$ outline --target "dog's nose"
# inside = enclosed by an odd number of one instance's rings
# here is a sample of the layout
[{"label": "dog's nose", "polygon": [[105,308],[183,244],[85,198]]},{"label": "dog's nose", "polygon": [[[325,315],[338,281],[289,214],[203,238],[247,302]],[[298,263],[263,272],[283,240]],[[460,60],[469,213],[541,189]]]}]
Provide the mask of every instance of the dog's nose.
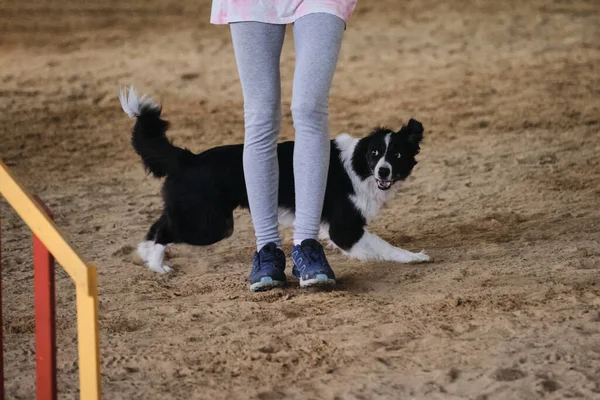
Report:
[{"label": "dog's nose", "polygon": [[379,176],[382,178],[386,178],[390,175],[391,171],[390,168],[386,167],[380,167],[379,170]]}]

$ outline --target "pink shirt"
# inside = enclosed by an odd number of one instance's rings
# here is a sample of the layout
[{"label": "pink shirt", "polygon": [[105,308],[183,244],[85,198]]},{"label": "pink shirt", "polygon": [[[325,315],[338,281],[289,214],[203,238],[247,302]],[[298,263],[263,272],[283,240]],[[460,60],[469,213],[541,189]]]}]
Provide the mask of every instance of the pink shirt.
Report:
[{"label": "pink shirt", "polygon": [[211,21],[212,24],[226,24],[234,22],[249,21],[277,24],[288,24],[303,16],[314,13],[328,13],[337,16],[347,22],[356,5],[357,0],[213,0],[212,4]]}]

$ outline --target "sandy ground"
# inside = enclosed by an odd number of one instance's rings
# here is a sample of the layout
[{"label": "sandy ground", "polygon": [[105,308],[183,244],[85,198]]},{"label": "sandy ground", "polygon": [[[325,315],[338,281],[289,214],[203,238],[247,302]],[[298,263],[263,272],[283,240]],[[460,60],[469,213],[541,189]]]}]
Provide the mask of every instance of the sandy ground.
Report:
[{"label": "sandy ground", "polygon": [[[160,212],[159,181],[146,176],[128,141],[132,122],[121,111],[115,95],[119,84],[132,84],[162,100],[175,143],[198,151],[220,144],[241,142],[243,133],[241,93],[227,27],[209,25],[209,1],[1,1],[0,9],[0,157],[55,211],[57,222],[74,245],[99,271],[102,372],[105,399],[531,399],[600,398],[600,5],[596,0],[580,1],[361,0],[349,24],[331,96],[331,131],[362,136],[378,123],[397,128],[411,116],[424,122],[426,138],[414,176],[370,229],[393,243],[413,251],[426,250],[435,262],[417,265],[356,262],[330,250],[329,257],[341,281],[330,293],[300,290],[297,285],[263,294],[251,294],[246,283],[254,240],[248,214],[238,212],[234,237],[209,248],[173,246],[169,262],[177,272],[165,278],[138,265],[133,249]],[[9,399],[34,399],[34,339],[30,232],[2,201],[2,233],[6,391]],[[57,271],[59,398],[72,399],[78,396],[74,288],[64,270]],[[291,31],[282,54],[284,109],[289,110],[294,55]],[[281,139],[293,138],[291,116],[286,112]]]}]

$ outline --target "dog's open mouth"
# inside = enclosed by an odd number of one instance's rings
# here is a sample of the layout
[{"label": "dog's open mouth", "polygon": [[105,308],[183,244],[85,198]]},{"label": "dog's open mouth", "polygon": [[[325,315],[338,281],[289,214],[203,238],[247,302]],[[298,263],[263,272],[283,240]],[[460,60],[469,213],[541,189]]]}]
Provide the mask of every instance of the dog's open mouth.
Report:
[{"label": "dog's open mouth", "polygon": [[387,190],[392,186],[393,182],[394,181],[388,180],[384,180],[376,179],[377,185],[380,190]]}]

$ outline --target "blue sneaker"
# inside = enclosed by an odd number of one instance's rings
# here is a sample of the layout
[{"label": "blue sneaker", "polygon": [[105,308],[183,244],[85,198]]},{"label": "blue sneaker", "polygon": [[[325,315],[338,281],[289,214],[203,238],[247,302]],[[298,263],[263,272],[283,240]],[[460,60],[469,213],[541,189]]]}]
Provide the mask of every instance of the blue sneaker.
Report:
[{"label": "blue sneaker", "polygon": [[253,264],[249,279],[250,281],[250,289],[255,292],[269,290],[275,287],[280,287],[286,285],[286,278],[285,271],[286,259],[282,250],[276,247],[275,243],[268,243],[259,251],[254,253]]},{"label": "blue sneaker", "polygon": [[299,278],[301,287],[335,285],[335,275],[326,258],[322,245],[317,241],[313,239],[306,239],[299,245],[295,245],[292,250],[292,257],[294,264],[292,272],[294,276]]}]

